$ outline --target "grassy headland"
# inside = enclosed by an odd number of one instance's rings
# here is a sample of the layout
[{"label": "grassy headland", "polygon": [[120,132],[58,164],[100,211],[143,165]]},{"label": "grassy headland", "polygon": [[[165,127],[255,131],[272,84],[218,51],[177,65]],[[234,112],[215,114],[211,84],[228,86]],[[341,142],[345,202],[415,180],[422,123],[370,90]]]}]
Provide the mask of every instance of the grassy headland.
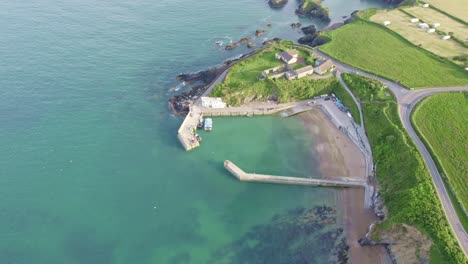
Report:
[{"label": "grassy headland", "polygon": [[464,85],[468,85],[468,73],[456,65],[433,54],[415,46],[399,35],[383,26],[361,19],[357,19],[356,21],[332,31],[325,32],[326,36],[330,37],[332,41],[324,45],[319,47],[320,50],[343,62],[371,73],[400,83],[406,86],[413,88],[438,87]]},{"label": "grassy headland", "polygon": [[307,65],[313,65],[314,61],[314,55],[312,51],[303,47],[294,45],[292,42],[283,41],[279,43],[273,43],[259,51],[256,55],[232,66],[224,81],[216,86],[212,91],[211,96],[221,97],[230,105],[238,105],[252,101],[265,101],[271,96],[276,97],[278,101],[284,103],[299,100],[307,99],[320,94],[329,93],[334,90],[342,88],[339,82],[334,76],[326,79],[317,79],[303,78],[298,80],[270,79],[259,80],[258,78],[264,70],[274,67],[282,65],[280,61],[275,58],[276,53],[291,49],[295,49],[299,51],[299,56],[305,61],[299,65],[292,65],[293,69]]},{"label": "grassy headland", "polygon": [[397,105],[393,97],[380,82],[355,74],[344,73],[343,78],[353,92],[361,101],[367,133],[371,144],[374,157],[374,161],[377,165],[377,176],[379,180],[381,193],[389,212],[387,220],[378,226],[377,233],[385,232],[400,224],[408,224],[416,227],[431,238],[433,243],[430,254],[432,263],[442,259],[446,263],[468,263],[452,233],[444,213],[428,170],[420,154],[409,136],[403,127],[398,114]]},{"label": "grassy headland", "polygon": [[[454,201],[455,203],[460,202],[465,209],[468,208],[468,151],[466,147],[468,126],[466,119],[468,115],[468,92],[459,92],[434,95],[422,101],[417,107],[412,116],[412,121],[417,131],[430,151],[437,165],[439,170],[450,186],[456,195],[458,201]],[[465,211],[459,210],[460,219],[464,220],[464,226],[468,231],[468,217]]]}]

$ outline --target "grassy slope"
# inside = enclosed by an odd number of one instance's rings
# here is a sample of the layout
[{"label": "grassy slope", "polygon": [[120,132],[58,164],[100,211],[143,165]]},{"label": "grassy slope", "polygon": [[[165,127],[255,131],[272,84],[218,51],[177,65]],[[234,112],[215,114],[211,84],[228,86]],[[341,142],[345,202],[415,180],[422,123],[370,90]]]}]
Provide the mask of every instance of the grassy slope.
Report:
[{"label": "grassy slope", "polygon": [[359,19],[359,20],[333,31],[329,31],[325,34],[332,38],[332,41],[318,48],[326,53],[343,62],[356,67],[391,80],[397,81],[406,86],[416,88],[447,86],[468,85],[468,73],[451,62],[441,59],[434,55],[413,45],[409,42],[397,34],[386,28],[377,24]]},{"label": "grassy slope", "polygon": [[[431,96],[420,103],[412,115],[412,121],[415,125],[416,129],[422,137],[426,145],[435,159],[442,174],[445,176],[464,208],[468,208],[468,150],[465,143],[468,142],[468,124],[467,120],[468,114],[468,92],[455,93],[439,94]],[[464,217],[465,229],[467,225],[467,215],[462,213]]]},{"label": "grassy slope", "polygon": [[313,64],[313,55],[311,51],[302,47],[295,46],[292,42],[283,41],[279,44],[274,43],[270,46],[262,50],[253,57],[238,63],[233,66],[223,82],[215,87],[212,92],[212,96],[222,97],[229,105],[236,105],[255,100],[265,101],[271,95],[278,96],[279,102],[288,102],[298,100],[307,99],[319,94],[329,93],[335,88],[340,85],[336,78],[313,80],[305,78],[302,79],[289,81],[281,79],[277,80],[258,80],[257,77],[260,76],[263,70],[277,66],[282,65],[282,63],[274,58],[276,53],[290,49],[298,49],[300,57],[305,59],[305,64]]},{"label": "grassy slope", "polygon": [[406,223],[415,226],[430,237],[434,243],[431,249],[431,259],[434,263],[438,260],[445,260],[441,263],[468,263],[454,237],[443,212],[429,173],[420,154],[404,129],[398,115],[397,104],[379,82],[354,74],[343,74],[344,79],[350,88],[361,101],[363,110],[365,124],[374,155],[374,160],[377,164],[377,176],[380,182],[380,187],[385,203],[389,210],[388,219],[378,228],[385,229],[399,223]]},{"label": "grassy slope", "polygon": [[351,96],[341,84],[331,91],[343,102],[344,105],[348,107],[353,117],[353,118],[357,124],[360,124],[361,120],[358,108],[356,104]]}]

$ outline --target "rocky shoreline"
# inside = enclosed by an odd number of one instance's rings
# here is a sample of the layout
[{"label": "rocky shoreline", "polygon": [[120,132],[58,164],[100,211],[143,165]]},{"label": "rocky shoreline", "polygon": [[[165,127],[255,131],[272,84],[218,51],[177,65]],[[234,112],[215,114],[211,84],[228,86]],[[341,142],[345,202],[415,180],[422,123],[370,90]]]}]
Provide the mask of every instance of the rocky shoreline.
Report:
[{"label": "rocky shoreline", "polygon": [[[206,91],[213,81],[214,81],[225,71],[235,63],[245,59],[256,54],[257,50],[252,51],[252,52],[245,54],[238,58],[224,61],[221,66],[213,67],[206,70],[192,73],[186,73],[180,74],[176,77],[178,81],[184,82],[187,84],[196,83],[200,83],[190,88],[189,89],[173,96],[168,100],[169,107],[174,114],[179,115],[184,115],[188,114],[190,105],[200,96]],[[272,42],[278,42],[282,40],[278,38],[274,38],[274,39],[263,42],[262,45],[267,45]]]}]

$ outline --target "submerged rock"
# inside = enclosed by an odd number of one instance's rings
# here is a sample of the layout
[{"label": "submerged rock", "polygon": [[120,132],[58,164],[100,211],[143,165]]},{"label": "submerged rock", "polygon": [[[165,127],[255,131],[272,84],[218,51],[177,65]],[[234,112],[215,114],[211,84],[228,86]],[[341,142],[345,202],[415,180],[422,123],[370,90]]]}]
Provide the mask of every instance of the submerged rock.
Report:
[{"label": "submerged rock", "polygon": [[277,263],[281,264],[300,263],[311,263],[320,258],[328,258],[328,263],[347,263],[349,247],[343,234],[343,229],[336,226],[336,212],[332,207],[323,206],[310,209],[299,207],[274,216],[263,224],[259,225],[253,227],[237,240],[226,245],[220,245],[219,249],[208,263]]},{"label": "submerged rock", "polygon": [[302,26],[302,24],[298,22],[296,23],[292,23],[290,26],[293,28],[298,28]]}]

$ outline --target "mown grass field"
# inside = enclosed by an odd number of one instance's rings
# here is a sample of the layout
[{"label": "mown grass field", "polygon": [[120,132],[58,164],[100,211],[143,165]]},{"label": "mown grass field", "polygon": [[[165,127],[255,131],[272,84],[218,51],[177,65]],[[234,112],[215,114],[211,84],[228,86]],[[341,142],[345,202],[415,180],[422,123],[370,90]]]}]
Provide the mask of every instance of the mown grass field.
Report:
[{"label": "mown grass field", "polygon": [[452,39],[448,40],[443,40],[439,34],[435,33],[426,33],[427,29],[418,29],[418,23],[411,23],[409,16],[398,9],[394,9],[392,10],[380,10],[370,18],[370,20],[379,24],[383,24],[384,21],[391,21],[391,24],[386,27],[399,34],[415,45],[425,49],[435,54],[450,60],[455,63],[463,65],[465,64],[463,62],[451,60],[456,56],[460,56],[468,53],[468,48],[464,47],[459,43]]},{"label": "mown grass field", "polygon": [[331,31],[324,33],[333,40],[325,45],[319,47],[320,50],[343,62],[366,71],[400,83],[408,87],[415,88],[440,87],[451,86],[468,85],[468,73],[456,65],[450,62],[413,45],[401,36],[386,28],[377,24],[359,19],[352,23]]},{"label": "mown grass field", "polygon": [[[459,92],[457,93],[447,93],[434,95],[422,101],[417,107],[412,116],[412,121],[418,133],[422,136],[423,140],[438,164],[439,169],[450,185],[464,208],[468,208],[468,151],[467,147],[468,137],[468,92]],[[465,221],[467,216],[465,212]]]},{"label": "mown grass field", "polygon": [[427,3],[461,20],[462,20],[466,21],[468,12],[468,6],[466,2],[466,0],[425,0],[423,1]]},{"label": "mown grass field", "polygon": [[378,226],[379,231],[390,229],[399,223],[405,223],[416,227],[425,234],[429,236],[433,242],[430,254],[432,263],[468,263],[465,257],[452,233],[439,200],[429,172],[420,154],[401,123],[398,113],[397,105],[393,97],[380,82],[359,75],[346,73],[342,77],[353,92],[361,101],[366,129],[372,148],[374,161],[377,165],[377,177],[384,202],[389,211],[387,220]]},{"label": "mown grass field", "polygon": [[[446,33],[452,32],[455,37],[462,40],[468,37],[468,27],[465,25],[441,13],[434,9],[430,8],[424,8],[417,6],[412,7],[404,8],[405,11],[431,25],[433,23],[440,23],[440,27],[436,28]],[[468,11],[465,15],[465,17],[468,16]],[[464,5],[468,5],[466,1]]]},{"label": "mown grass field", "polygon": [[230,105],[238,105],[252,101],[265,101],[271,96],[277,97],[280,102],[284,103],[299,100],[307,99],[320,94],[329,93],[341,85],[336,78],[321,79],[315,80],[307,78],[289,81],[284,79],[273,80],[269,79],[263,80],[258,80],[258,78],[264,70],[281,65],[283,64],[274,57],[276,53],[296,48],[299,52],[299,57],[303,58],[306,64],[313,64],[314,60],[314,55],[312,51],[295,45],[291,42],[284,41],[279,44],[275,43],[259,52],[255,56],[238,63],[233,66],[223,82],[217,85],[212,91],[211,96],[221,97]]}]

